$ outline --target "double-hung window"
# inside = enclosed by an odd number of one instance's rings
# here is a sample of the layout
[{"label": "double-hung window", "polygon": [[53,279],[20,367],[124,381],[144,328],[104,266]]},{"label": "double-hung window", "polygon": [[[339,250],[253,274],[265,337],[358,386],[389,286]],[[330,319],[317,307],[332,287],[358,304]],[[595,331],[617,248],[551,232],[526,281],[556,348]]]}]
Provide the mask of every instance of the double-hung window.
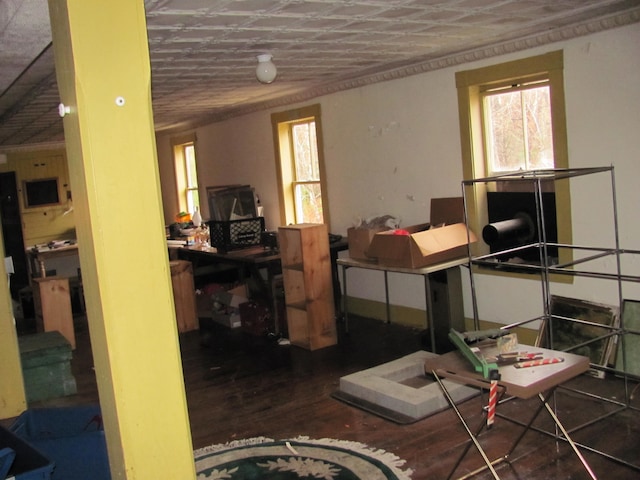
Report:
[{"label": "double-hung window", "polygon": [[281,219],[284,224],[297,223],[329,223],[325,183],[321,137],[320,109],[318,104],[309,107],[273,114],[272,119],[276,149],[276,167],[278,172],[279,190],[281,203],[284,207],[281,211]]},{"label": "double-hung window", "polygon": [[193,214],[200,206],[197,170],[195,140],[195,135],[173,141],[174,160],[178,203],[178,210]]},{"label": "double-hung window", "polygon": [[484,142],[486,153],[487,172],[489,176],[521,170],[545,169],[554,168],[555,164],[554,159],[550,96],[550,88],[548,78],[527,80],[522,83],[510,83],[488,86],[481,90],[484,132]]},{"label": "double-hung window", "polygon": [[[457,72],[456,77],[459,110],[463,175],[465,180],[497,176],[506,173],[531,170],[568,168],[568,156],[564,97],[563,58],[562,50],[537,56],[477,69]],[[493,184],[477,183],[471,195],[467,197],[468,205],[467,214],[471,229],[475,232],[481,232],[488,219],[487,208],[487,191]],[[566,183],[555,185],[555,196],[558,243],[571,243],[571,223],[569,189]]]}]

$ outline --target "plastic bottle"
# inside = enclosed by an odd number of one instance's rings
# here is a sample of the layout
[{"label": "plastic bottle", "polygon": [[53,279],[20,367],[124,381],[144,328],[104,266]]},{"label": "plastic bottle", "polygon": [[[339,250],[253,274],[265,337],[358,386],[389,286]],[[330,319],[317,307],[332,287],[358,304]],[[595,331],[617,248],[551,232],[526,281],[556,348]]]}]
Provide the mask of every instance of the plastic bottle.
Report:
[{"label": "plastic bottle", "polygon": [[263,217],[264,215],[263,211],[263,207],[260,201],[259,195],[258,197],[256,194],[256,202],[257,212],[256,212],[258,217]]},{"label": "plastic bottle", "polygon": [[193,225],[197,228],[198,226],[199,228],[202,223],[202,219],[201,215],[199,211],[199,207],[195,207],[195,210],[192,216],[192,221]]}]

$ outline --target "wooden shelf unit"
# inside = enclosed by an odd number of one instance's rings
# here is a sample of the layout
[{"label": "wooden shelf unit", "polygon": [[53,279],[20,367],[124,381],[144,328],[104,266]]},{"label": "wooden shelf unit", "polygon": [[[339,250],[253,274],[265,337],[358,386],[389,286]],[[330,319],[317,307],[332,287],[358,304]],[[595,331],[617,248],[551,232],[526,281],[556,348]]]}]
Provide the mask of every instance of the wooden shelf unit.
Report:
[{"label": "wooden shelf unit", "polygon": [[337,344],[337,336],[328,232],[327,226],[323,224],[298,224],[279,228],[279,238],[289,338],[292,344],[309,350],[319,349]]}]

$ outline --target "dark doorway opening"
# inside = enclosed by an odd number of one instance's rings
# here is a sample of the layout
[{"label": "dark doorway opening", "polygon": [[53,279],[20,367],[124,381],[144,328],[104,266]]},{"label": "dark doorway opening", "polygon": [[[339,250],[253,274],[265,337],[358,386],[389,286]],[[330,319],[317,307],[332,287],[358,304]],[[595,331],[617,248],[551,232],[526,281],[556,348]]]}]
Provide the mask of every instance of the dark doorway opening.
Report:
[{"label": "dark doorway opening", "polygon": [[5,250],[5,256],[11,256],[13,261],[14,271],[10,278],[10,288],[12,298],[17,299],[19,290],[29,284],[27,262],[23,237],[22,223],[19,205],[15,172],[0,173],[0,218],[2,226],[3,238]]}]

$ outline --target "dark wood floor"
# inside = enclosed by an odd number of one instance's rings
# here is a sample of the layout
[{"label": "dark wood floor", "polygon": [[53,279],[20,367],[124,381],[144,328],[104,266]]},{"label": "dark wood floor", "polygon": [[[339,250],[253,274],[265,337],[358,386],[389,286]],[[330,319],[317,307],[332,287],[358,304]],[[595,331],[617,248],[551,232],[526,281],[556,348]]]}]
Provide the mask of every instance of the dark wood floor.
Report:
[{"label": "dark wood floor", "polygon": [[[351,316],[349,336],[341,332],[338,346],[312,352],[293,347],[280,346],[272,340],[250,336],[221,327],[215,330],[204,347],[199,331],[182,334],[180,340],[184,370],[184,375],[194,448],[251,437],[289,438],[303,435],[313,438],[327,437],[356,441],[391,452],[406,460],[406,466],[414,471],[413,480],[445,479],[469,439],[451,409],[409,425],[398,425],[333,399],[330,395],[337,390],[341,376],[383,363],[422,349],[421,332],[414,329]],[[526,435],[513,455],[513,466],[504,465],[497,471],[502,479],[576,479],[589,478],[574,454],[564,442],[556,443],[551,437],[532,431]],[[640,464],[640,418],[637,409],[627,409],[572,434],[576,440]],[[59,406],[98,402],[87,327],[80,318],[77,327],[77,346],[72,364],[79,391],[77,395],[41,402],[40,406]],[[599,402],[571,392],[563,391],[557,395],[557,410],[563,422],[571,428],[613,410],[613,404]],[[480,436],[481,443],[492,458],[504,453],[521,431],[520,426],[499,417],[493,428]],[[640,472],[586,451],[585,456],[599,479],[639,479]],[[601,380],[583,376],[570,382],[570,386],[624,399],[624,383],[615,378]],[[537,402],[514,400],[498,407],[499,412],[525,421]],[[481,422],[481,396],[461,404],[461,412],[474,428]],[[483,464],[481,458],[472,446],[457,474],[461,475]],[[545,412],[538,426],[551,428]],[[493,478],[488,471],[476,478]],[[640,403],[637,399],[632,402],[637,407]]]}]

